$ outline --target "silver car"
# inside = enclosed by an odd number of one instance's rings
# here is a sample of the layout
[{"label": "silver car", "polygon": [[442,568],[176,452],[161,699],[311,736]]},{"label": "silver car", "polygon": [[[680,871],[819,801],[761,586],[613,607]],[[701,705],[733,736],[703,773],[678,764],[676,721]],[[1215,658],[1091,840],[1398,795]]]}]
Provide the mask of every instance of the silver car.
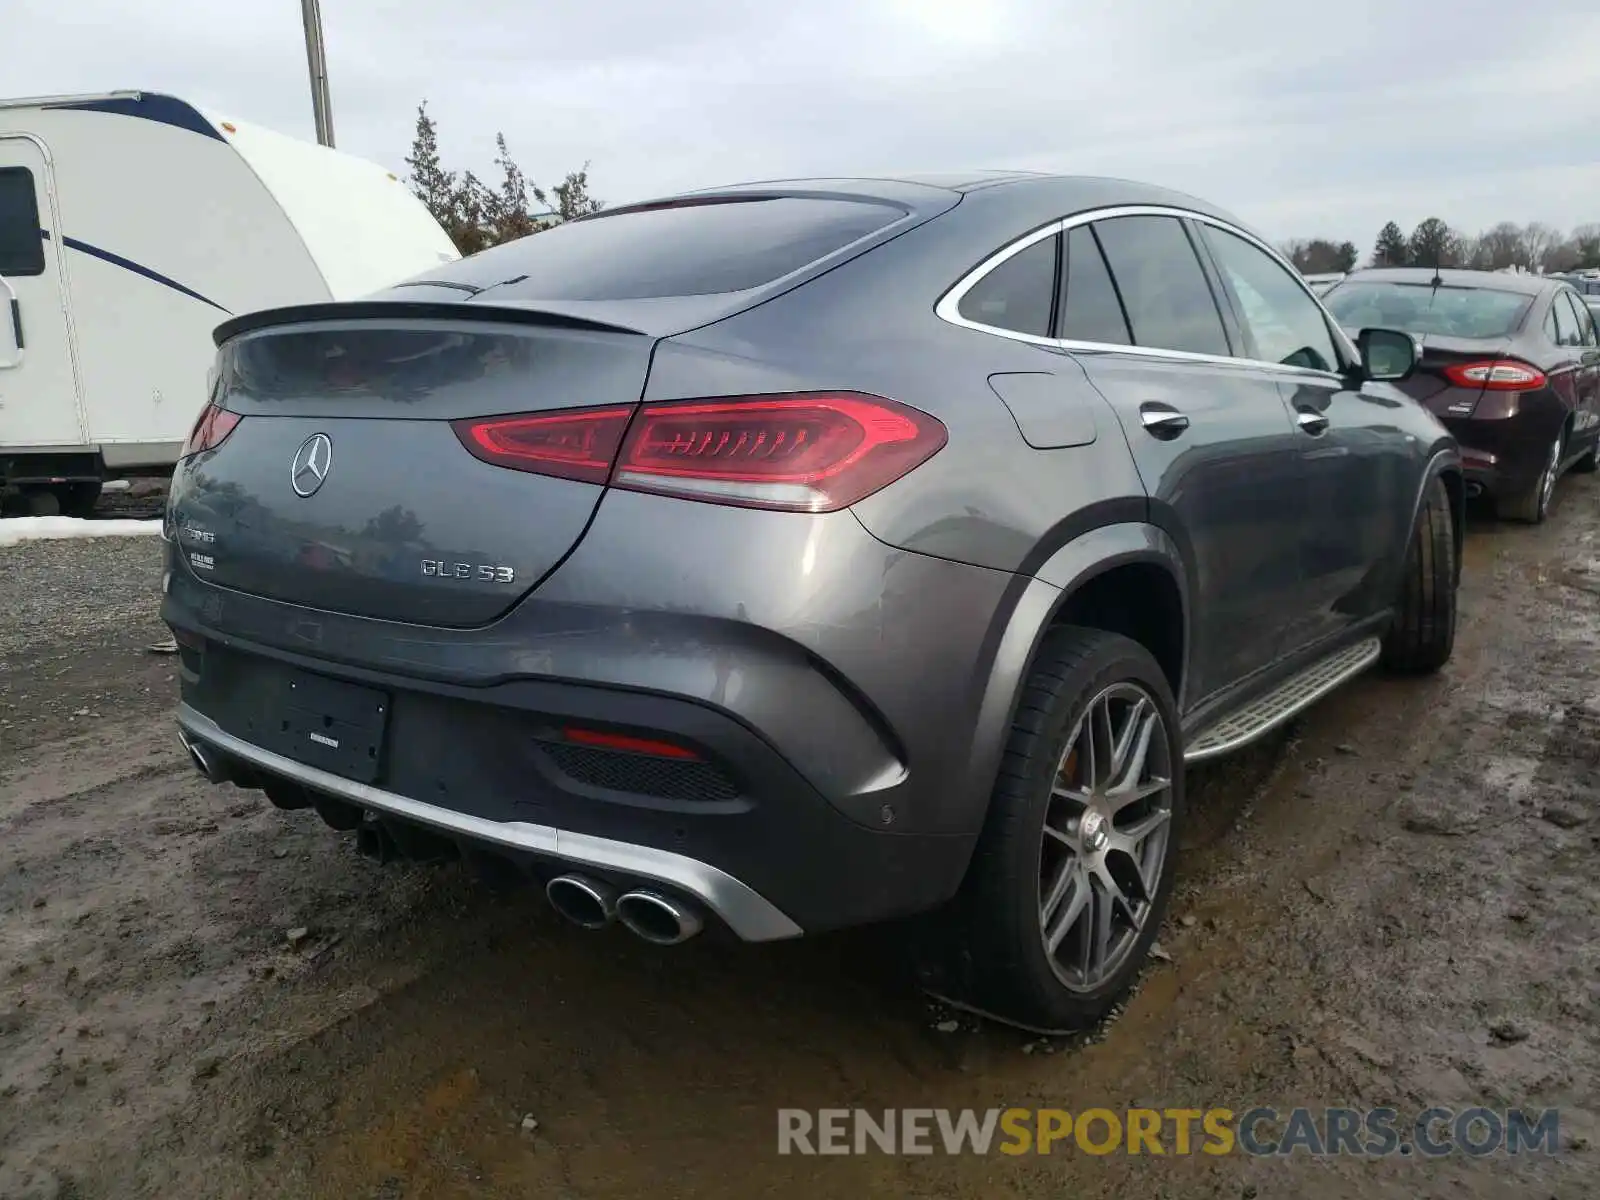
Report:
[{"label": "silver car", "polygon": [[1435,419],[1392,386],[1415,362],[1410,336],[1368,329],[1352,344],[1278,252],[1226,214],[1190,197],[1119,181],[995,174],[890,180],[810,180],[716,189],[600,213],[454,263],[367,300],[245,314],[219,328],[215,384],[172,483],[163,615],[182,649],[181,735],[207,778],[261,790],[282,809],[312,809],[377,857],[452,858],[536,877],[564,916],[671,944],[713,927],[756,942],[911,916],[922,982],[940,996],[1038,1028],[1070,1028],[1106,1014],[1138,973],[1165,910],[1182,825],[1185,764],[1243,746],[1368,666],[1435,671],[1453,647],[1463,485],[1456,443]]}]

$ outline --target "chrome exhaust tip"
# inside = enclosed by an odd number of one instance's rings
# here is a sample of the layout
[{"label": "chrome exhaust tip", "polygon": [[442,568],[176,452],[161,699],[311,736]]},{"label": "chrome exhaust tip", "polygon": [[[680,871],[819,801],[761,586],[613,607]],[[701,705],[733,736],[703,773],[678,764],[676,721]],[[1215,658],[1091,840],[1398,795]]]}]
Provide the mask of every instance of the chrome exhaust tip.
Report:
[{"label": "chrome exhaust tip", "polygon": [[687,903],[647,890],[634,890],[623,895],[616,903],[616,916],[629,930],[646,941],[663,946],[677,945],[690,939],[703,930],[703,920],[698,911]]},{"label": "chrome exhaust tip", "polygon": [[180,732],[180,740],[189,755],[194,766],[210,783],[217,784],[227,781],[227,772],[222,768],[221,764],[203,744],[193,740],[186,734]]},{"label": "chrome exhaust tip", "polygon": [[600,929],[610,925],[616,915],[616,891],[607,884],[580,875],[564,874],[549,881],[546,887],[547,898],[557,912],[579,926],[589,929]]}]

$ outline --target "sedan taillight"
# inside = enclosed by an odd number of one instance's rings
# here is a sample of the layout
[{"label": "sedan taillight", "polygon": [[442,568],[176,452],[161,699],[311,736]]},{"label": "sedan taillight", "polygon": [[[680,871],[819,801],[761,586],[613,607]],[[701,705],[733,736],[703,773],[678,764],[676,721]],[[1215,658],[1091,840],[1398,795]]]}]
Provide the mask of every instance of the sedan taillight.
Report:
[{"label": "sedan taillight", "polygon": [[1519,391],[1536,390],[1546,385],[1545,374],[1528,363],[1517,360],[1499,359],[1452,364],[1443,368],[1443,375],[1457,387],[1478,388],[1489,391]]}]

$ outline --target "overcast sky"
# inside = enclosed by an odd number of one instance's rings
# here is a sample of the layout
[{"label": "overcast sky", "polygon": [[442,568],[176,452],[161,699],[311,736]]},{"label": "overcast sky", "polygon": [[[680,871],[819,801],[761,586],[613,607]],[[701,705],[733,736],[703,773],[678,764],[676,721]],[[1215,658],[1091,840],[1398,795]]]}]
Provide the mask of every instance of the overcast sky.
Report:
[{"label": "overcast sky", "polygon": [[[1225,206],[1269,235],[1350,238],[1366,252],[1386,219],[1410,228],[1431,214],[1471,232],[1503,219],[1570,225],[1600,220],[1600,1],[1594,0],[603,0],[322,0],[337,145],[402,172],[420,99],[437,119],[446,166],[488,167],[498,129],[530,177],[549,184],[589,159],[593,192],[611,204],[694,186],[793,175],[1009,167],[1130,177],[1186,190]],[[141,88],[171,92],[217,112],[314,138],[298,0],[5,0],[5,92],[20,95]]]}]

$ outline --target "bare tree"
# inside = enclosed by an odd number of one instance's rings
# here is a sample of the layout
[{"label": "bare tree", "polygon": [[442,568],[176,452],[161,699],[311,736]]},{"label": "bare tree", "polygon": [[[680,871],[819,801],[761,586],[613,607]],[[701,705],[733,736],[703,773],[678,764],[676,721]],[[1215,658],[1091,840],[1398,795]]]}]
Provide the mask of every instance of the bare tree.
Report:
[{"label": "bare tree", "polygon": [[1284,244],[1280,249],[1296,268],[1304,274],[1319,274],[1349,271],[1355,264],[1358,254],[1353,242],[1335,243],[1327,239],[1317,238],[1308,241],[1297,239]]},{"label": "bare tree", "polygon": [[1555,242],[1547,251],[1543,260],[1543,268],[1549,272],[1567,272],[1577,269],[1581,264],[1581,256],[1576,240],[1570,237]]},{"label": "bare tree", "polygon": [[1520,264],[1522,260],[1523,229],[1513,222],[1501,222],[1481,234],[1479,238],[1479,262],[1482,269],[1495,270],[1504,270]]},{"label": "bare tree", "polygon": [[1591,223],[1578,226],[1572,232],[1571,238],[1577,252],[1578,259],[1577,266],[1581,269],[1600,268],[1600,224]]},{"label": "bare tree", "polygon": [[1555,229],[1542,222],[1534,221],[1523,227],[1519,247],[1519,256],[1517,264],[1531,271],[1543,270],[1545,257],[1558,240],[1560,235]]}]

